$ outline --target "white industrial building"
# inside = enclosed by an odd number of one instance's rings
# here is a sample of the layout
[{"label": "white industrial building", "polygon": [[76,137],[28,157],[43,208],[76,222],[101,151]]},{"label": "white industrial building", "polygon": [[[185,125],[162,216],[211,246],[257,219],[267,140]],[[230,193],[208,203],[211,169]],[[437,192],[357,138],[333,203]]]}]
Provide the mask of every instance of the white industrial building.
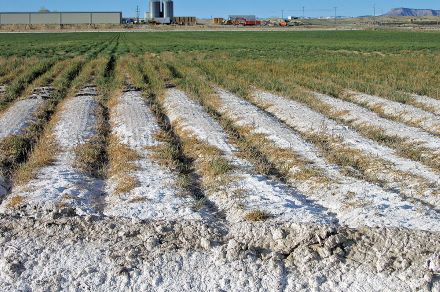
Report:
[{"label": "white industrial building", "polygon": [[78,24],[121,24],[122,18],[122,12],[0,12],[0,25],[30,25],[53,24],[61,25]]}]

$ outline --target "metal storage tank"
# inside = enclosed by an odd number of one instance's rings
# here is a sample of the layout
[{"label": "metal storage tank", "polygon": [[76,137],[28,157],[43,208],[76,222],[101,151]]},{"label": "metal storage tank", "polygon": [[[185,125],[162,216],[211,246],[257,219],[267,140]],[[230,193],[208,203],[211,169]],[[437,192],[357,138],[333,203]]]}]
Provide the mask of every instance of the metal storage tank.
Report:
[{"label": "metal storage tank", "polygon": [[150,17],[151,19],[160,18],[162,17],[161,8],[161,0],[151,0],[150,3]]},{"label": "metal storage tank", "polygon": [[174,16],[174,12],[173,1],[171,0],[165,0],[164,3],[164,18],[168,18],[172,19]]}]

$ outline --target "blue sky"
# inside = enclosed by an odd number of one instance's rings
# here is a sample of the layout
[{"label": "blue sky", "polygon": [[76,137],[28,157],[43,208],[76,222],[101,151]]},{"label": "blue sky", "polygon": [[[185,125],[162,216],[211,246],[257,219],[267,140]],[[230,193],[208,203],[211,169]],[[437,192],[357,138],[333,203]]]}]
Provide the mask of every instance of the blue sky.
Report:
[{"label": "blue sky", "polygon": [[[177,16],[218,17],[226,16],[230,14],[255,14],[260,17],[277,16],[281,16],[281,10],[285,10],[285,16],[290,15],[302,15],[302,7],[305,7],[306,16],[330,16],[334,15],[333,7],[338,7],[338,15],[347,16],[372,15],[374,4],[378,14],[387,12],[391,8],[399,7],[440,9],[440,0],[425,0],[409,1],[387,0],[275,0],[175,0],[175,13]],[[62,11],[122,11],[125,16],[135,16],[136,6],[140,6],[141,16],[147,9],[147,0],[142,1],[138,0],[102,0],[100,1],[88,0],[0,0],[0,11],[38,11],[42,6],[51,10]]]}]

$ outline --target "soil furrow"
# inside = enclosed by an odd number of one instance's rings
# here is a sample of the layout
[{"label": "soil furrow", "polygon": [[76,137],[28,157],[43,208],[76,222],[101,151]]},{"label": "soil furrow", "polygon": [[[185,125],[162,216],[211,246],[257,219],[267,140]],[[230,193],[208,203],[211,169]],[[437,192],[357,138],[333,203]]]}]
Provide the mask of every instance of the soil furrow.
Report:
[{"label": "soil furrow", "polygon": [[[46,102],[45,99],[50,97],[54,92],[53,88],[40,87],[42,88],[35,88],[32,94],[26,99],[18,101],[5,112],[0,115],[0,146],[4,152],[5,151],[11,152],[15,149],[10,149],[9,145],[3,145],[2,143],[6,139],[12,140],[17,136],[17,144],[20,145],[18,141],[20,136],[34,124],[37,119],[35,114],[45,107]],[[9,168],[12,166],[8,166],[2,164],[9,164],[4,160],[7,160],[7,154],[3,153],[0,160],[0,203],[10,190],[10,181],[9,183],[11,169],[6,170],[5,168]]]},{"label": "soil furrow", "polygon": [[0,101],[0,109],[4,109],[12,102],[18,98],[19,96],[34,80],[48,72],[50,73],[52,68],[55,63],[55,60],[43,60],[38,62],[35,66],[32,66],[24,72],[17,77],[7,88],[4,97]]},{"label": "soil furrow", "polygon": [[[337,137],[345,145],[358,150],[364,153],[385,161],[391,164],[393,168],[401,172],[411,174],[417,177],[422,178],[432,184],[436,185],[439,181],[440,177],[433,171],[418,162],[402,158],[392,149],[388,147],[380,145],[374,141],[363,137],[356,132],[346,127],[341,125],[319,113],[312,110],[303,104],[268,93],[260,92],[254,93],[254,100],[258,103],[264,106],[266,110],[272,113],[301,133],[306,134],[311,132],[317,134],[322,133],[331,136]],[[382,179],[389,180],[386,177]]]},{"label": "soil furrow", "polygon": [[432,134],[436,135],[440,135],[440,118],[434,114],[410,105],[389,100],[376,96],[353,92],[347,92],[343,95],[347,100],[357,104],[368,108],[376,113],[380,116],[401,122],[406,124],[409,126],[418,127]]},{"label": "soil furrow", "polygon": [[337,117],[341,121],[347,123],[347,124],[356,128],[362,128],[362,126],[376,128],[384,131],[385,135],[389,137],[393,137],[411,140],[416,144],[420,144],[434,151],[438,150],[440,146],[440,139],[422,130],[404,125],[400,123],[382,118],[369,110],[355,104],[334,98],[330,96],[318,93],[313,93],[315,97],[325,104],[329,106],[330,114]]},{"label": "soil furrow", "polygon": [[[414,28],[434,29],[434,22],[418,20],[399,23],[381,17],[382,25],[362,31],[344,31],[340,29],[370,26],[367,21],[305,19],[289,21],[299,27],[240,28],[241,33],[231,33],[205,22],[195,28],[146,24],[61,25],[0,25],[0,37],[0,291],[381,291],[440,291],[440,66],[440,33],[414,32]],[[223,31],[204,33],[205,28]],[[22,30],[45,33],[17,33]],[[272,26],[263,20],[261,26]]]},{"label": "soil furrow", "polygon": [[[34,148],[43,132],[55,109],[59,101],[63,99],[71,83],[81,69],[82,62],[78,60],[73,60],[66,63],[61,63],[59,67],[65,70],[63,71],[55,70],[56,72],[43,76],[36,81],[34,90],[27,92],[27,98],[19,101],[9,109],[5,115],[0,120],[4,119],[8,127],[1,129],[8,131],[14,129],[11,135],[6,135],[0,142],[0,170],[5,190],[9,190],[12,184],[12,178],[17,170],[21,165],[27,161],[29,156],[34,150]],[[52,86],[37,87],[51,83]],[[14,115],[9,118],[9,114]],[[0,201],[4,198],[0,197]],[[49,148],[49,145],[44,146]],[[39,106],[34,105],[39,104]]]},{"label": "soil furrow", "polygon": [[[110,151],[110,162],[112,166],[112,156],[134,155],[130,174],[120,174],[115,170],[116,174],[112,176],[111,170],[107,188],[109,194],[104,212],[106,216],[135,218],[141,220],[193,220],[202,218],[192,208],[195,202],[190,198],[181,197],[176,183],[178,177],[166,169],[153,162],[150,156],[152,155],[151,148],[158,147],[161,143],[155,137],[160,128],[155,119],[154,115],[148,108],[139,91],[126,91],[117,101],[111,113],[112,134],[118,141],[119,145],[115,145],[114,153]],[[115,160],[122,159],[114,156]],[[130,149],[125,151],[126,147]],[[130,154],[130,150],[134,153]]]},{"label": "soil furrow", "polygon": [[36,59],[28,60],[30,59],[25,59],[21,64],[13,68],[4,75],[0,77],[0,83],[3,84],[9,84],[11,83],[17,78],[25,72],[26,68],[30,67],[36,64],[37,63]]},{"label": "soil furrow", "polygon": [[35,98],[31,99],[21,100],[17,102],[6,111],[0,118],[0,140],[10,135],[16,135],[21,133],[34,119],[33,114],[45,103],[44,99],[40,98]]},{"label": "soil furrow", "polygon": [[[251,215],[265,214],[268,216],[267,220],[273,220],[279,222],[292,222],[328,224],[336,222],[333,216],[320,206],[308,200],[297,191],[281,183],[255,173],[252,166],[247,162],[237,157],[235,147],[228,142],[227,136],[219,124],[205,113],[203,108],[190,100],[183,92],[171,88],[166,94],[164,102],[167,113],[173,123],[184,140],[190,141],[195,138],[194,143],[206,144],[220,151],[220,156],[226,159],[225,163],[229,163],[231,168],[230,175],[232,181],[223,181],[220,191],[216,188],[210,191],[209,198],[213,200],[222,212],[226,213],[226,217],[229,222],[239,222],[245,219],[252,220]],[[214,158],[216,155],[210,155],[208,150],[204,159]],[[211,163],[212,168],[220,166]]]},{"label": "soil furrow", "polygon": [[440,161],[438,161],[440,149],[440,138],[432,135],[420,129],[404,125],[400,123],[382,118],[376,114],[355,104],[340,100],[326,95],[315,93],[314,96],[324,103],[330,106],[331,112],[341,120],[356,128],[369,127],[383,131],[386,136],[402,139],[398,144],[410,144],[408,147],[416,148],[421,147],[419,151],[424,153],[420,155],[428,157],[425,159],[421,159],[424,163],[436,166],[435,168],[440,167]]},{"label": "soil furrow", "polygon": [[63,104],[52,131],[47,137],[49,143],[48,147],[57,149],[51,164],[40,169],[35,179],[24,185],[15,187],[1,206],[2,212],[8,213],[23,212],[32,216],[42,216],[57,210],[79,214],[96,213],[94,209],[94,200],[103,195],[101,191],[103,182],[83,174],[74,167],[74,151],[76,146],[86,143],[96,132],[96,125],[95,112],[98,105],[94,96],[85,96],[81,95],[69,99]]},{"label": "soil furrow", "polygon": [[[218,90],[220,106],[219,111],[231,119],[239,126],[250,127],[252,132],[264,135],[278,147],[291,150],[293,155],[299,155],[313,164],[316,160],[316,167],[323,170],[329,180],[322,178],[317,180],[310,178],[303,180],[292,180],[293,184],[301,191],[320,204],[337,214],[341,223],[353,227],[366,226],[390,226],[411,228],[424,230],[436,227],[440,218],[437,212],[428,207],[403,200],[398,194],[384,190],[376,185],[342,175],[336,167],[328,164],[318,155],[319,151],[309,144],[302,142],[301,147],[297,148],[298,143],[290,140],[302,140],[296,133],[248,102],[222,90]],[[316,153],[311,156],[303,156],[307,153]],[[304,149],[309,149],[305,153]]]},{"label": "soil furrow", "polygon": [[429,97],[428,96],[412,95],[412,99],[413,98],[415,103],[418,104],[420,104],[422,107],[427,109],[438,116],[440,116],[440,100]]}]

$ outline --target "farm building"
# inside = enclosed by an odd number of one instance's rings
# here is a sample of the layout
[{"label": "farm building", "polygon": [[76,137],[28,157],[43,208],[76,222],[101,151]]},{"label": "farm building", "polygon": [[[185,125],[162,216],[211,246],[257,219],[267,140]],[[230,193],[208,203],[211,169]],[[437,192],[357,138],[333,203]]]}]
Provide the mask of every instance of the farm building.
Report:
[{"label": "farm building", "polygon": [[122,18],[122,12],[0,12],[0,25],[30,25],[53,24],[65,25],[72,24],[121,24]]}]

